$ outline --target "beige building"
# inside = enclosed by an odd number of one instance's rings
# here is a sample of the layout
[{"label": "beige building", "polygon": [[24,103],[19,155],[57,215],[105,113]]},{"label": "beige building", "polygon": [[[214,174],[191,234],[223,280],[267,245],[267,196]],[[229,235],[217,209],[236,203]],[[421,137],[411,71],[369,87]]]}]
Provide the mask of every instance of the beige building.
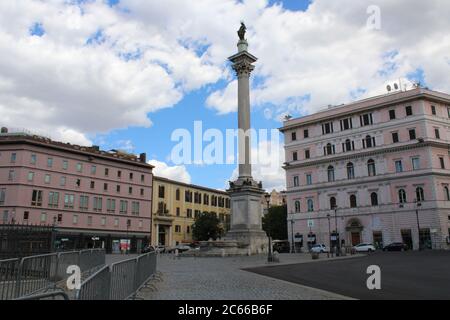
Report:
[{"label": "beige building", "polygon": [[[286,191],[283,191],[279,192],[274,189],[273,191],[269,193],[270,195],[269,207],[274,207],[286,205]],[[264,193],[261,198],[261,202],[263,206],[264,210],[263,211],[265,214],[267,211],[267,201]]]},{"label": "beige building", "polygon": [[224,229],[227,230],[230,222],[230,197],[226,192],[194,185],[179,182],[159,177],[154,177],[153,184],[153,202],[152,241],[152,245],[160,245],[168,247],[172,247],[179,244],[192,242],[192,226],[195,222],[195,218],[202,213],[207,212],[216,214],[223,225]]}]

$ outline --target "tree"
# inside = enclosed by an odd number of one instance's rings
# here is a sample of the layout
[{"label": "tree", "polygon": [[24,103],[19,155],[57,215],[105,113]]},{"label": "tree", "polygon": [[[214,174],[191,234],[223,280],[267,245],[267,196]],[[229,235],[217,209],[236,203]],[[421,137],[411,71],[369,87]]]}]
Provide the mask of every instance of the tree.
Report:
[{"label": "tree", "polygon": [[199,241],[207,241],[210,239],[216,240],[218,238],[222,236],[223,232],[220,222],[216,215],[211,213],[202,213],[195,221],[194,225],[192,227],[192,231],[194,240]]},{"label": "tree", "polygon": [[284,240],[288,239],[287,222],[287,206],[285,205],[283,206],[275,206],[270,208],[268,214],[264,215],[262,220],[263,226],[263,230],[270,234],[273,239],[278,240]]}]

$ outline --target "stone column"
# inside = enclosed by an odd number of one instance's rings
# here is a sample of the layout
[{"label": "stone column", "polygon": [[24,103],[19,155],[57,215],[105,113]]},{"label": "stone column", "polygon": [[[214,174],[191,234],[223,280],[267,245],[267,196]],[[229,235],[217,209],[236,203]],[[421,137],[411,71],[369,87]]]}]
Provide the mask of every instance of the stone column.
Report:
[{"label": "stone column", "polygon": [[238,80],[238,107],[239,151],[239,178],[252,178],[251,160],[250,113],[250,86],[249,81],[251,73],[255,67],[251,64],[257,61],[257,58],[247,52],[248,45],[245,40],[241,40],[238,44],[239,52],[228,59],[233,63],[232,68],[236,73]]}]

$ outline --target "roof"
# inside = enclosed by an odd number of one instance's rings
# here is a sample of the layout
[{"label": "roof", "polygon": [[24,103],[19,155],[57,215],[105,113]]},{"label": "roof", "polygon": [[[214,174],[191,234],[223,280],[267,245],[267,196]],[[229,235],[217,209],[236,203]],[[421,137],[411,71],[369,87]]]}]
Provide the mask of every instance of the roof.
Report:
[{"label": "roof", "polygon": [[166,178],[155,176],[154,177],[154,182],[155,180],[157,181],[175,184],[181,186],[196,189],[198,189],[210,192],[215,193],[221,194],[229,196],[229,194],[225,191],[220,190],[206,187],[196,185],[192,184],[189,184],[173,180]]}]

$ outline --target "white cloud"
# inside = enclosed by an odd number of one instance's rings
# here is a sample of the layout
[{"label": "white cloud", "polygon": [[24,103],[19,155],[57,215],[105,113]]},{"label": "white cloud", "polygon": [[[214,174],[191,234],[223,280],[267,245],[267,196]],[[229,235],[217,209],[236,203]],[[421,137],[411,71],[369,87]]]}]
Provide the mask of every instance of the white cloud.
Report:
[{"label": "white cloud", "polygon": [[165,162],[161,162],[156,160],[152,160],[147,162],[155,167],[153,171],[154,175],[165,178],[181,182],[191,184],[191,177],[185,166],[168,166]]},{"label": "white cloud", "polygon": [[[259,57],[253,80],[252,101],[255,106],[272,107],[274,119],[288,112],[294,114],[314,111],[329,104],[340,104],[379,90],[390,79],[398,79],[421,68],[428,85],[435,89],[450,92],[450,18],[450,3],[439,0],[400,0],[396,1],[378,0],[382,16],[381,31],[366,30],[367,8],[373,0],[315,0],[306,12],[291,12],[278,5],[268,6],[267,0],[167,0],[163,3],[155,0],[121,0],[118,6],[109,7],[104,0],[95,0],[78,3],[60,0],[17,0],[0,2],[0,124],[5,126],[24,127],[48,131],[59,137],[87,143],[92,135],[130,126],[152,126],[148,114],[172,106],[182,100],[186,93],[223,80],[230,81],[229,85],[212,92],[206,103],[207,107],[215,109],[222,114],[236,111],[236,85],[226,59],[236,51],[237,30],[240,20],[245,20],[249,28],[250,51]],[[31,36],[29,30],[36,23],[40,23],[44,31],[43,37]]]}]

